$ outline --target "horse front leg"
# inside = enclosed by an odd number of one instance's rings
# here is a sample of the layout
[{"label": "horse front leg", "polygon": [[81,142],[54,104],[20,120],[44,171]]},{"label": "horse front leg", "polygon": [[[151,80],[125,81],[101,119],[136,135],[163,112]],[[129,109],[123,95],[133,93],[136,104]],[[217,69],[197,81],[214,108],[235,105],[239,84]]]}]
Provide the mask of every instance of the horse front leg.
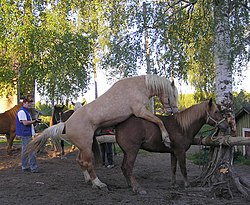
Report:
[{"label": "horse front leg", "polygon": [[95,188],[103,189],[107,189],[107,185],[106,184],[101,182],[97,176],[95,172],[94,167],[92,161],[92,153],[91,149],[89,149],[85,147],[84,152],[83,152],[81,148],[78,156],[77,159],[77,161],[81,168],[82,168],[85,179],[85,182],[92,182],[92,187]]},{"label": "horse front leg", "polygon": [[161,131],[162,135],[162,141],[163,141],[165,146],[170,148],[170,143],[171,143],[168,132],[167,131],[161,119],[160,119],[148,110],[147,109],[146,107],[142,107],[138,108],[139,107],[135,107],[131,109],[133,110],[133,112],[136,117],[139,117],[154,123],[157,124]]},{"label": "horse front leg", "polygon": [[171,184],[172,186],[176,186],[176,174],[177,164],[177,160],[176,156],[172,153],[171,154],[171,175],[172,173],[171,178]]}]

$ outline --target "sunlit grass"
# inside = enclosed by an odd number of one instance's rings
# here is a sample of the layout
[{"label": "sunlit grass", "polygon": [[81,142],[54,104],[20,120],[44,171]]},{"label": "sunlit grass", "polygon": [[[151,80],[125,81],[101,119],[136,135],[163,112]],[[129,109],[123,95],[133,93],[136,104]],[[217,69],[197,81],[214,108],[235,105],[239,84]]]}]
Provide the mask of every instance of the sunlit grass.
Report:
[{"label": "sunlit grass", "polygon": [[[7,144],[7,140],[2,138],[0,140],[0,144],[2,145]],[[13,144],[21,144],[21,140],[19,140],[15,139],[13,142]]]}]

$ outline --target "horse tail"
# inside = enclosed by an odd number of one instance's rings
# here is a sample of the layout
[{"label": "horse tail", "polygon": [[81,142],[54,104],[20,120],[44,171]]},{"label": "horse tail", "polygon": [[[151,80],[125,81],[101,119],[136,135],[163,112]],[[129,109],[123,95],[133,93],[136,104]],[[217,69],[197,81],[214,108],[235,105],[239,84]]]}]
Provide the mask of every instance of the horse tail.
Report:
[{"label": "horse tail", "polygon": [[28,145],[26,150],[24,154],[27,155],[32,152],[39,152],[46,144],[48,139],[51,138],[52,141],[55,145],[57,149],[60,149],[60,141],[58,140],[62,139],[61,135],[62,135],[65,125],[66,124],[62,122],[62,123],[57,124],[47,128],[38,136],[33,139]]},{"label": "horse tail", "polygon": [[92,150],[94,155],[95,163],[96,165],[100,165],[102,163],[100,150],[99,145],[97,141],[96,136],[94,136],[93,139]]}]

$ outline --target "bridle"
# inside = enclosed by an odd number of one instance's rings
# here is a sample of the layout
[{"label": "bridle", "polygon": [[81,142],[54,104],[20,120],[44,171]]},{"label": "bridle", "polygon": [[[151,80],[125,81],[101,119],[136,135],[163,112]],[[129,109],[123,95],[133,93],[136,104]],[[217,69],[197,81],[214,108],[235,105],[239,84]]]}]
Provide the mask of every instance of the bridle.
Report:
[{"label": "bridle", "polygon": [[208,110],[207,113],[207,118],[206,123],[210,122],[208,121],[210,120],[215,123],[215,127],[218,127],[221,123],[225,121],[225,118],[221,119],[223,120],[218,121],[214,119],[214,118],[209,115]]}]

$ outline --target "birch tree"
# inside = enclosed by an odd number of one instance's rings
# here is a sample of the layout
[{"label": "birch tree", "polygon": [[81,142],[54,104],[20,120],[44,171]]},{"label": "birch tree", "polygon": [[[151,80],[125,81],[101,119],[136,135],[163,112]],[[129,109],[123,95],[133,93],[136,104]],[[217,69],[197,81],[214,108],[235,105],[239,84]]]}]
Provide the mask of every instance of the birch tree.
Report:
[{"label": "birch tree", "polygon": [[[232,86],[233,81],[232,72],[233,68],[231,63],[232,61],[232,40],[230,34],[230,11],[232,11],[229,6],[233,6],[233,2],[225,0],[219,1],[214,1],[214,56],[216,75],[216,102],[222,105],[225,111],[226,116],[231,128],[230,133],[232,137],[235,136],[236,130],[236,125],[233,111]],[[221,144],[218,146],[211,146],[210,148],[209,161],[206,166],[206,168],[201,175],[201,180],[203,184],[208,184],[213,185],[213,193],[217,195],[225,194],[225,191],[233,197],[231,189],[232,183],[237,188],[239,192],[246,196],[250,195],[250,185],[242,178],[236,175],[235,171],[233,168],[233,146],[225,146],[225,144]]]}]

